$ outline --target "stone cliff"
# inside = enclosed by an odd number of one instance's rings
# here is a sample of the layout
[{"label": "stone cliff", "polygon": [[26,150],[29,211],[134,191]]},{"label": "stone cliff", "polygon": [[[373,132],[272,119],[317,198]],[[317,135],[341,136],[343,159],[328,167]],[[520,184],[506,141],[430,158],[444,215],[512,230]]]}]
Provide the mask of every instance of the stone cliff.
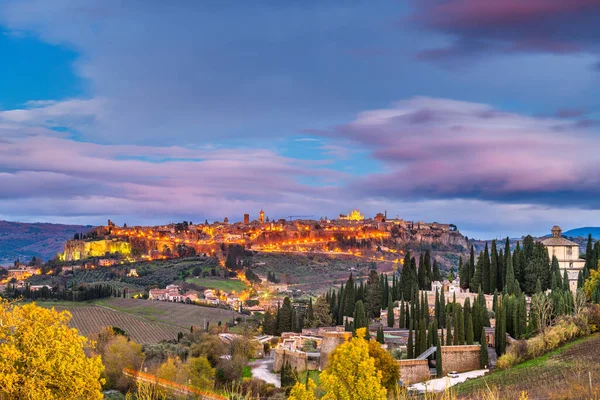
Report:
[{"label": "stone cliff", "polygon": [[90,257],[101,257],[106,255],[107,253],[112,254],[118,253],[124,255],[129,255],[131,252],[131,246],[129,242],[120,240],[96,240],[92,241],[76,240],[69,240],[65,245],[63,253],[59,254],[59,258],[64,261],[74,261],[84,259]]}]

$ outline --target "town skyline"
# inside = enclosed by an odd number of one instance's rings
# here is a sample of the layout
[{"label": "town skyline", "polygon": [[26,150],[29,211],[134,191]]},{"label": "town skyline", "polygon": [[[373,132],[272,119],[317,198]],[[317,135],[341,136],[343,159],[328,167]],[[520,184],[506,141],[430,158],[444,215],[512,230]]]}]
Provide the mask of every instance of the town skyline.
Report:
[{"label": "town skyline", "polygon": [[546,234],[555,223],[566,229],[600,225],[597,153],[600,149],[599,48],[591,38],[599,33],[594,18],[600,14],[598,2],[567,3],[556,1],[538,2],[525,9],[512,0],[500,6],[465,0],[454,0],[441,4],[425,1],[307,4],[257,2],[253,5],[223,2],[216,7],[189,1],[174,7],[158,2],[93,2],[10,0],[0,4],[0,50],[6,58],[0,82],[0,220],[101,225],[108,217],[131,224],[148,225],[189,219],[215,220],[265,208],[274,217],[293,215],[333,216],[355,207],[370,215],[385,211],[398,218],[456,224],[467,236],[488,238],[500,235]]}]

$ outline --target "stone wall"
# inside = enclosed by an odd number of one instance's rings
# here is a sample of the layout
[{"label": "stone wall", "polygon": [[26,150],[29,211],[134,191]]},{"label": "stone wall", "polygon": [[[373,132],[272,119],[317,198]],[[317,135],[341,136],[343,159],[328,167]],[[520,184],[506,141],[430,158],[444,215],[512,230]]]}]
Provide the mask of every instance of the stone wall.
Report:
[{"label": "stone wall", "polygon": [[329,355],[334,351],[337,346],[351,339],[353,333],[349,332],[324,332],[322,341],[321,346],[320,370],[324,370],[326,366]]},{"label": "stone wall", "polygon": [[277,348],[275,351],[273,369],[275,372],[279,372],[285,363],[289,363],[291,365],[292,369],[298,372],[302,372],[308,370],[318,370],[320,365],[319,361],[319,357],[315,357],[304,352],[281,349]]},{"label": "stone wall", "polygon": [[410,384],[425,381],[430,379],[430,370],[428,364],[428,360],[406,359],[408,360],[397,360],[400,368],[400,380],[405,384]]},{"label": "stone wall", "polygon": [[465,372],[480,369],[480,345],[464,345],[462,346],[442,346],[442,358],[443,374],[445,375],[451,371]]}]

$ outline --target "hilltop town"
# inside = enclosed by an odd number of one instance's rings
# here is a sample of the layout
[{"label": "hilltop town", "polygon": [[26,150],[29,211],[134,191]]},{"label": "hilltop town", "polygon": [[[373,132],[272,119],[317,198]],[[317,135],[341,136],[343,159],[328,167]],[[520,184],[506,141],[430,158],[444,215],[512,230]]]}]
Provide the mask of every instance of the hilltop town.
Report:
[{"label": "hilltop town", "polygon": [[85,235],[77,235],[66,243],[64,252],[58,256],[63,261],[73,261],[108,255],[117,255],[128,260],[154,260],[196,254],[215,255],[222,246],[239,245],[256,252],[283,253],[344,254],[375,261],[401,263],[403,248],[412,243],[444,246],[463,252],[468,244],[455,225],[437,223],[413,222],[395,218],[391,219],[381,212],[372,218],[367,218],[356,209],[346,215],[341,213],[337,219],[322,218],[318,220],[302,219],[287,219],[270,220],[261,209],[256,220],[251,220],[249,214],[245,214],[242,221],[231,223],[226,216],[222,222],[195,224],[190,221],[150,227],[124,225],[120,227],[109,220],[107,225],[95,228]]}]

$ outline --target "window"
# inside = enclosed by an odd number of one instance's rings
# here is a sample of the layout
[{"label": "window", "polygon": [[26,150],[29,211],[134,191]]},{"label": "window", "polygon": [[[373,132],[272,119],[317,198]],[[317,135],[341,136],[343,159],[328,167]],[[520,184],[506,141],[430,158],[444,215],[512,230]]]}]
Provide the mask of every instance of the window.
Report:
[{"label": "window", "polygon": [[572,255],[572,247],[567,247],[567,255],[570,256]]}]

